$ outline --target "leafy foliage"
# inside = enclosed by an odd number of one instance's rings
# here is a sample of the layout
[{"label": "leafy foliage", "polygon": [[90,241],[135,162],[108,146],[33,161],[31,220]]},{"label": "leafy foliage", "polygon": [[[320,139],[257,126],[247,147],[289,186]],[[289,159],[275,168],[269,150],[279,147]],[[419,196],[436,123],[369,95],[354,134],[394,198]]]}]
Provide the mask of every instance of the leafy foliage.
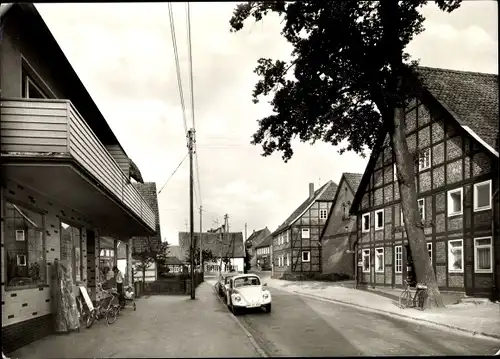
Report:
[{"label": "leafy foliage", "polygon": [[[260,22],[266,14],[273,12],[282,17],[284,25],[281,33],[293,46],[291,62],[261,58],[254,72],[260,77],[252,94],[254,103],[258,103],[260,97],[272,95],[273,114],[258,120],[259,128],[253,136],[252,145],[262,144],[264,157],[280,150],[285,163],[293,156],[291,142],[297,135],[302,142],[321,140],[336,146],[347,139],[347,145],[340,148],[340,154],[349,149],[364,156],[366,148],[373,149],[379,132],[384,123],[384,115],[391,116],[391,109],[403,102],[411,95],[414,87],[411,80],[415,74],[416,61],[410,61],[410,55],[403,50],[413,38],[424,30],[423,25],[424,18],[418,10],[429,2],[422,0],[352,1],[251,1],[237,5],[230,22],[232,32],[240,31],[248,17]],[[460,6],[460,0],[439,0],[435,3],[443,10],[450,12]],[[401,83],[402,78],[410,81]]]},{"label": "leafy foliage", "polygon": [[154,263],[161,265],[165,263],[165,260],[169,252],[168,248],[170,243],[166,242],[162,242],[155,240],[151,237],[145,237],[140,239],[144,241],[144,245],[142,246],[140,251],[136,251],[132,253],[132,257],[136,262],[133,269],[137,272],[143,272],[143,280],[145,276],[145,273],[151,266]]},{"label": "leafy foliage", "polygon": [[[215,258],[210,249],[203,249],[202,252],[202,259],[203,263],[209,262],[213,260]],[[194,255],[194,259],[195,265],[196,266],[200,265],[200,248],[196,247]],[[191,247],[186,255],[185,261],[190,264],[191,262]]]}]

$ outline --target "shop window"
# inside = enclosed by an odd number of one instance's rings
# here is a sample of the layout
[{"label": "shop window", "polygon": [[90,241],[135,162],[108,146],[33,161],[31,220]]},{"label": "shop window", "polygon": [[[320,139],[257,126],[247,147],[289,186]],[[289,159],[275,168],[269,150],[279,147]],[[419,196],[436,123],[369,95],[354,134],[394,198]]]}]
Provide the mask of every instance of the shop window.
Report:
[{"label": "shop window", "polygon": [[69,265],[71,267],[73,280],[76,282],[82,281],[83,265],[82,245],[81,230],[80,228],[70,225],[61,221],[61,261],[66,261]]},{"label": "shop window", "polygon": [[43,215],[39,213],[29,210],[20,205],[6,202],[5,207],[4,247],[6,252],[6,259],[4,266],[6,277],[6,287],[29,287],[47,284],[44,233]]}]

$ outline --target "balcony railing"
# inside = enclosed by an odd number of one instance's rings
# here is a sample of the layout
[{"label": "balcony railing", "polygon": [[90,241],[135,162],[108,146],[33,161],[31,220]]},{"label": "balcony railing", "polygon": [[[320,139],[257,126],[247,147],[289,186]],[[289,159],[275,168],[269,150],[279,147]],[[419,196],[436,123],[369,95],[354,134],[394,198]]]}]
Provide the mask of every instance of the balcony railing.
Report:
[{"label": "balcony railing", "polygon": [[117,163],[84,120],[69,100],[23,99],[1,99],[1,152],[25,152],[69,154],[99,181],[152,229],[156,228],[155,214],[137,190],[129,181]]}]

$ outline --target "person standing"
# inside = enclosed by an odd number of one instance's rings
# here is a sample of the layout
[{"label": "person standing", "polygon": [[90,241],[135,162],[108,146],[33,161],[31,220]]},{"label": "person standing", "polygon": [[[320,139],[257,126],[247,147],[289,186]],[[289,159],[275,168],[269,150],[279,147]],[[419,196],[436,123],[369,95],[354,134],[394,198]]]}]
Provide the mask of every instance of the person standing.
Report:
[{"label": "person standing", "polygon": [[118,266],[114,266],[113,269],[113,271],[115,275],[115,279],[117,286],[117,290],[119,294],[119,299],[121,303],[123,300],[123,282],[124,278],[122,272],[116,267]]}]

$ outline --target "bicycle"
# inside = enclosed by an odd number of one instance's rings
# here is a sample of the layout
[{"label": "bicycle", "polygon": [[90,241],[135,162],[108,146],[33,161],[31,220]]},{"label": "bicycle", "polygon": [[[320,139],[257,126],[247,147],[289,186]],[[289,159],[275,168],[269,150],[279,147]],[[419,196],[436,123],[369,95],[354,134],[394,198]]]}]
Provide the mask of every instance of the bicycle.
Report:
[{"label": "bicycle", "polygon": [[117,299],[118,301],[119,295],[117,291],[111,290],[106,290],[102,289],[102,286],[99,286],[102,292],[110,294],[111,296],[106,307],[103,306],[103,304],[108,298],[101,300],[95,308],[91,310],[89,314],[85,319],[86,328],[90,328],[96,320],[98,321],[101,319],[105,318],[108,325],[110,325],[114,323],[120,311],[120,304],[111,304]]},{"label": "bicycle", "polygon": [[410,285],[408,281],[409,280],[405,280],[406,288],[401,294],[399,298],[399,306],[401,309],[412,308],[417,308],[423,310],[424,302],[427,296],[427,286],[423,284],[417,283],[415,292],[412,298],[412,292],[410,289]]}]

